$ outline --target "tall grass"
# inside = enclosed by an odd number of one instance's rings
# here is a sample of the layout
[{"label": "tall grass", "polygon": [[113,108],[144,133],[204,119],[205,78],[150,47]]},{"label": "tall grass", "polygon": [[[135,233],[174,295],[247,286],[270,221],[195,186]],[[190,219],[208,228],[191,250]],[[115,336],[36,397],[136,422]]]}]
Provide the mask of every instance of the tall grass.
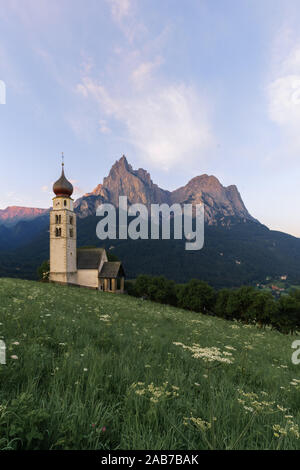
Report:
[{"label": "tall grass", "polygon": [[270,449],[300,449],[300,373],[300,366],[293,365],[291,360],[293,336],[285,336],[277,332],[231,322],[129,297],[75,288],[11,279],[0,279],[0,337],[5,340],[7,348],[7,365],[0,365],[0,449]]}]

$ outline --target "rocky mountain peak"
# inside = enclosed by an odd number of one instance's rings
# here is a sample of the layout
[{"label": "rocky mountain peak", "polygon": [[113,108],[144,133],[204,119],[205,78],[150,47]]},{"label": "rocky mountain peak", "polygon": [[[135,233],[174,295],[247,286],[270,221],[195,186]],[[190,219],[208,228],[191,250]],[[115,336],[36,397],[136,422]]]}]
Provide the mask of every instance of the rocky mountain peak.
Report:
[{"label": "rocky mountain peak", "polygon": [[132,168],[130,164],[129,164],[125,155],[124,154],[121,158],[114,163],[111,169],[108,177],[112,177],[116,174],[121,174],[125,172],[131,172],[132,170]]},{"label": "rocky mountain peak", "polygon": [[149,207],[152,203],[166,203],[170,204],[175,203],[183,204],[192,203],[194,204],[205,203],[205,216],[207,224],[224,224],[224,219],[235,218],[254,221],[253,217],[249,214],[235,185],[224,187],[215,176],[205,174],[194,177],[184,186],[171,192],[160,188],[153,182],[150,175],[145,169],[141,168],[134,170],[124,155],[113,164],[108,176],[104,178],[103,183],[98,185],[93,191],[76,201],[75,207],[79,217],[85,217],[88,215],[94,215],[99,204],[105,202],[109,202],[118,207],[119,196],[126,195],[128,199],[128,204],[138,203],[142,203]]},{"label": "rocky mountain peak", "polygon": [[[164,203],[168,198],[169,192],[161,189],[155,184],[152,181],[149,173],[143,169],[134,170],[128,162],[124,155],[113,164],[108,176],[103,179],[103,184],[99,184],[92,192],[87,194],[74,204],[76,208],[84,206],[84,216],[86,216],[86,205],[87,199],[97,195],[98,201],[91,199],[87,202],[90,208],[90,202],[92,205],[105,201],[118,206],[119,196],[126,195],[128,199],[128,204],[138,203],[142,203],[148,206],[153,203]],[[82,214],[79,209],[79,216]]]},{"label": "rocky mountain peak", "polygon": [[120,159],[115,162],[110,171],[108,177],[104,178],[103,182],[103,186],[106,186],[110,184],[111,179],[124,178],[128,177],[128,173],[133,176],[137,177],[139,179],[145,184],[151,186],[153,185],[150,175],[147,171],[140,167],[138,170],[133,170],[133,167],[129,163],[125,155],[123,155]]},{"label": "rocky mountain peak", "polygon": [[[173,203],[186,204],[191,203],[196,204],[205,203],[205,221],[210,225],[230,225],[233,218],[242,221],[255,221],[246,208],[237,187],[233,184],[225,188],[214,175],[204,174],[194,177],[185,185],[171,192],[161,188],[153,182],[150,175],[145,169],[141,168],[134,170],[124,155],[114,163],[107,177],[105,177],[102,184],[98,184],[93,191],[76,200],[74,205],[77,215],[81,218],[96,214],[97,207],[103,203],[111,203],[118,207],[119,196],[127,195],[129,205],[136,203],[143,203],[149,208],[151,204]],[[0,225],[12,225],[21,220],[31,219],[47,213],[50,209],[42,209],[13,206],[0,211]]]}]

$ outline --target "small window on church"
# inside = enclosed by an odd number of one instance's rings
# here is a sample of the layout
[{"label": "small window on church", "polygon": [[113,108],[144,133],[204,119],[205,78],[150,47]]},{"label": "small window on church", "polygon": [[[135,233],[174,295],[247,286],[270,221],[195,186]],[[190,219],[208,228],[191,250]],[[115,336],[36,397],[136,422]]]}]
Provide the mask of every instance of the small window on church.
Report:
[{"label": "small window on church", "polygon": [[70,225],[73,225],[73,217],[70,217]]},{"label": "small window on church", "polygon": [[61,235],[61,228],[57,228],[56,227],[55,232],[56,237],[60,237]]},{"label": "small window on church", "polygon": [[64,206],[68,205],[67,204],[67,201],[65,199],[64,201]]},{"label": "small window on church", "polygon": [[70,237],[73,237],[73,229],[70,229]]}]

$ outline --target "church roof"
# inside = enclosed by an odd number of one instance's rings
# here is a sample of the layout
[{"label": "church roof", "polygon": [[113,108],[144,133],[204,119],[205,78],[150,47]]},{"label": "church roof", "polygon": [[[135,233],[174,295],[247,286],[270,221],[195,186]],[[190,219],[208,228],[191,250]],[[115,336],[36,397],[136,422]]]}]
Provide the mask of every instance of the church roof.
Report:
[{"label": "church roof", "polygon": [[124,271],[121,262],[105,262],[103,265],[101,270],[99,274],[99,278],[114,278],[118,277],[118,275],[124,276]]},{"label": "church roof", "polygon": [[62,162],[62,172],[60,178],[54,183],[53,187],[53,191],[56,195],[57,196],[64,196],[69,197],[72,195],[73,191],[73,187],[71,183],[69,182],[65,176],[64,171],[64,165]]},{"label": "church roof", "polygon": [[100,262],[103,254],[104,250],[103,248],[82,248],[77,250],[77,269],[99,269]]}]

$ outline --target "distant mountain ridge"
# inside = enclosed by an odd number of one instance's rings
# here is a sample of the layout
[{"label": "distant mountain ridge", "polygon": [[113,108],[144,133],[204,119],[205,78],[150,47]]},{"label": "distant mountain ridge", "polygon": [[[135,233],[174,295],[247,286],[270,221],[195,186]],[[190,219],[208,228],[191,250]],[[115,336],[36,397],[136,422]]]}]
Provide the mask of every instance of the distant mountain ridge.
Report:
[{"label": "distant mountain ridge", "polygon": [[111,203],[118,207],[118,202],[119,196],[123,195],[127,196],[129,204],[138,203],[142,203],[149,207],[152,204],[157,204],[166,203],[170,205],[174,203],[184,204],[191,203],[195,204],[203,202],[205,205],[205,218],[208,225],[215,225],[220,224],[225,225],[226,218],[237,218],[246,221],[257,221],[250,215],[243,202],[239,192],[235,185],[224,187],[215,176],[210,176],[206,174],[196,177],[189,181],[186,185],[171,192],[161,188],[153,182],[149,173],[143,169],[134,170],[124,155],[120,160],[116,161],[112,167],[108,176],[104,178],[103,183],[98,185],[92,192],[86,194],[75,202],[75,210],[79,217],[82,218],[96,214],[96,210],[99,205],[103,203]]},{"label": "distant mountain ridge", "polygon": [[[75,202],[75,209],[78,217],[77,232],[77,246],[103,246],[112,254],[121,259],[124,265],[127,278],[132,279],[140,274],[163,275],[178,282],[185,282],[193,278],[204,279],[217,288],[236,286],[264,281],[268,277],[288,276],[289,283],[300,286],[300,239],[287,234],[270,230],[251,216],[245,206],[236,186],[223,186],[215,176],[203,175],[193,178],[184,186],[173,191],[169,191],[162,189],[152,181],[149,173],[143,169],[134,170],[125,157],[121,157],[112,167],[107,177],[90,193],[86,194]],[[195,203],[204,202],[206,223],[204,248],[198,251],[185,251],[185,240],[99,240],[96,234],[96,227],[100,219],[95,216],[98,205],[105,201],[118,205],[119,195],[127,195],[129,205],[139,202],[148,206],[153,203]],[[32,209],[14,207],[5,209],[5,225],[0,223],[0,276],[31,278],[35,278],[38,265],[44,260],[49,259],[49,209]]]},{"label": "distant mountain ridge", "polygon": [[[216,225],[220,224],[224,226],[230,224],[232,218],[244,221],[252,221],[257,222],[249,213],[245,206],[236,185],[224,187],[215,176],[203,175],[194,177],[185,185],[173,191],[164,190],[152,181],[150,174],[145,170],[141,168],[135,171],[124,156],[114,163],[107,177],[105,177],[102,184],[98,184],[92,192],[85,194],[75,201],[74,207],[79,219],[95,215],[97,207],[103,203],[111,203],[118,207],[119,196],[124,195],[128,197],[128,204],[143,203],[149,208],[151,204],[160,204],[165,203],[170,205],[175,203],[184,204],[191,203],[195,204],[203,202],[205,206],[205,220],[208,225]],[[13,226],[20,221],[31,220],[48,213],[50,209],[33,208],[13,206],[0,211],[0,225]]]},{"label": "distant mountain ridge", "polygon": [[0,225],[11,226],[16,224],[22,220],[31,220],[35,218],[46,214],[50,209],[33,208],[17,206],[10,206],[5,209],[0,210]]}]

